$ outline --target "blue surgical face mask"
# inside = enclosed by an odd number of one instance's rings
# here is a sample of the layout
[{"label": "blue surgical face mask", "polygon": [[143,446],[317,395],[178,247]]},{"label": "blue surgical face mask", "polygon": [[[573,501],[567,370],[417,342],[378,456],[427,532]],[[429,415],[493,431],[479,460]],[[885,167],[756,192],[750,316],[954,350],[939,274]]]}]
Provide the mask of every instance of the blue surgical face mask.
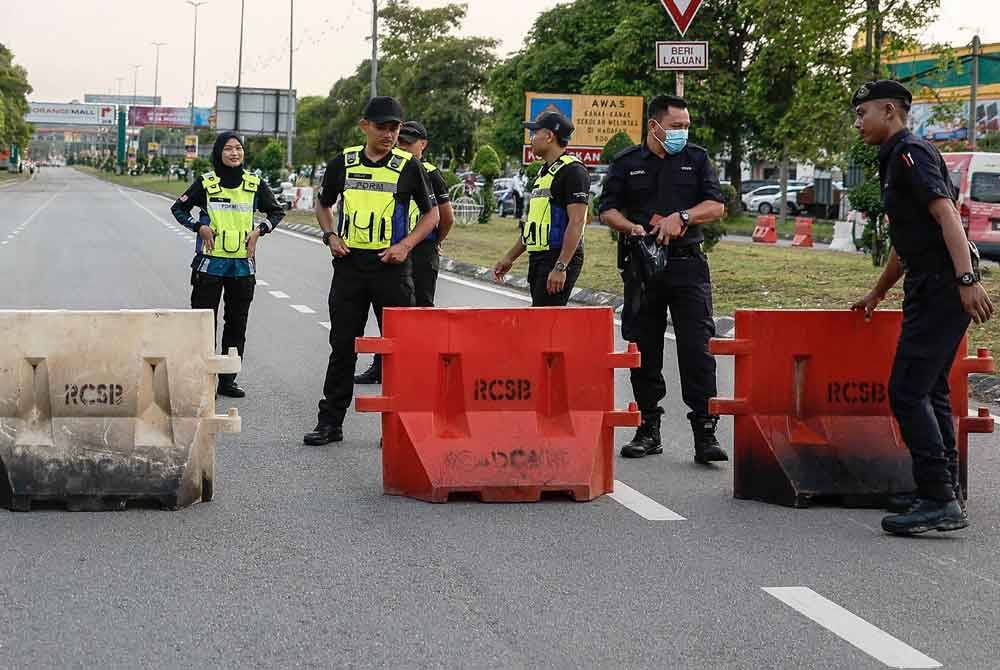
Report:
[{"label": "blue surgical face mask", "polygon": [[668,154],[675,155],[679,153],[683,150],[687,143],[689,133],[688,129],[664,129],[659,123],[654,120],[654,123],[665,133],[665,139],[658,140]]}]

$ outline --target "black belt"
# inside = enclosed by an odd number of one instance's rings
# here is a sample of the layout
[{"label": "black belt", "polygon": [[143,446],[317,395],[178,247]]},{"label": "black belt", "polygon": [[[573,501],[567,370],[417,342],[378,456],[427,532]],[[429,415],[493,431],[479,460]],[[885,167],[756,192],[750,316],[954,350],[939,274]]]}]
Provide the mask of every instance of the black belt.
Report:
[{"label": "black belt", "polygon": [[701,255],[702,250],[702,246],[699,242],[698,244],[691,244],[683,246],[668,245],[668,257],[695,257]]}]

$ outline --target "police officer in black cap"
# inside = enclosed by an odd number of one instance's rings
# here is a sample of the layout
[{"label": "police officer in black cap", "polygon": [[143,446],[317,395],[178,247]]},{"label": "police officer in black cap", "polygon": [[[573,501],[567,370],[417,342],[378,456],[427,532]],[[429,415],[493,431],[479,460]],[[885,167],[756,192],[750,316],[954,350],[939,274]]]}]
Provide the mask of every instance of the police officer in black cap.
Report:
[{"label": "police officer in black cap", "polygon": [[[331,351],[316,428],[304,436],[305,444],[320,445],[343,440],[342,424],[353,395],[356,337],[363,335],[369,310],[372,306],[379,317],[384,307],[411,307],[414,303],[410,253],[437,226],[438,218],[428,190],[426,172],[418,159],[396,146],[403,117],[401,105],[392,97],[374,97],[369,101],[359,124],[366,137],[366,145],[350,147],[328,164],[315,212],[326,243],[333,257],[334,272],[330,292]],[[408,222],[411,203],[415,203],[421,214],[412,232]],[[331,209],[341,199],[339,221],[335,224]]]},{"label": "police officer in black cap", "polygon": [[534,121],[523,123],[524,128],[530,131],[531,144],[534,155],[546,162],[536,177],[529,196],[528,213],[517,242],[504,257],[499,260],[494,269],[494,280],[501,282],[514,263],[526,250],[529,254],[528,278],[533,306],[565,306],[582,269],[584,258],[582,238],[589,204],[589,173],[581,161],[566,151],[575,125],[557,110],[542,111]]},{"label": "police officer in black cap", "polygon": [[[415,301],[415,307],[433,307],[440,262],[439,247],[449,233],[454,223],[454,217],[447,185],[439,169],[428,161],[422,159],[428,144],[428,133],[423,125],[415,121],[406,121],[401,127],[399,134],[399,147],[421,161],[427,173],[433,203],[438,212],[439,218],[438,226],[412,250],[411,256]],[[370,368],[354,377],[355,384],[381,384],[381,355],[375,354]],[[410,230],[414,230],[422,214],[414,201],[410,206],[409,221]]]},{"label": "police officer in black cap", "polygon": [[[624,150],[613,160],[603,191],[599,209],[603,223],[619,232],[619,264],[625,284],[627,306],[623,313],[623,337],[636,342],[641,353],[641,367],[631,370],[632,389],[643,419],[633,439],[621,449],[622,456],[632,458],[661,453],[660,421],[663,411],[659,404],[667,392],[662,370],[667,311],[671,314],[676,340],[683,401],[691,409],[687,416],[694,432],[695,461],[702,464],[728,460],[715,435],[718,417],[708,414],[708,400],[716,394],[716,364],[708,349],[708,340],[715,335],[709,266],[701,245],[704,238],[701,226],[721,218],[724,212],[723,198],[718,178],[705,149],[687,142],[691,119],[685,99],[664,95],[651,99],[648,109],[647,134],[644,144]],[[635,243],[639,238],[662,245],[657,255],[666,255],[666,267],[645,277],[638,269],[640,249]]]},{"label": "police officer in black cap", "polygon": [[879,145],[880,184],[893,247],[886,267],[873,290],[852,308],[864,311],[866,320],[900,278],[904,279],[903,323],[889,383],[890,404],[911,455],[917,491],[911,500],[892,500],[899,514],[882,519],[883,530],[907,536],[932,530],[953,531],[969,525],[959,480],[958,456],[947,380],[958,348],[971,320],[981,324],[993,316],[994,306],[978,278],[978,253],[968,240],[955,204],[956,195],[945,162],[936,148],[907,130],[907,117],[912,98],[910,92],[897,81],[882,80],[865,83],[851,99],[857,115],[855,125],[866,144]]}]

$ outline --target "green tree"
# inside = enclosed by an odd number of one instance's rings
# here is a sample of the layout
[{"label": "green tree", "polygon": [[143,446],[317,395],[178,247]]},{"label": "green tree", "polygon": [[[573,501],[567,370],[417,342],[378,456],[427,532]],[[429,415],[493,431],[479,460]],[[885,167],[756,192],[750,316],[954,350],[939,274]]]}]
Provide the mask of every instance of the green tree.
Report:
[{"label": "green tree", "polygon": [[624,132],[619,132],[610,139],[604,147],[601,156],[601,162],[608,165],[616,155],[622,151],[634,145],[632,139]]},{"label": "green tree", "polygon": [[27,148],[32,132],[31,127],[23,120],[29,109],[27,97],[33,90],[28,82],[27,72],[23,67],[14,63],[14,54],[0,42],[0,144],[17,144],[23,148]]},{"label": "green tree", "polygon": [[269,182],[273,185],[277,185],[280,180],[280,173],[284,165],[286,150],[285,145],[279,140],[271,138],[267,142],[259,152],[254,152],[248,160],[248,164],[251,169],[260,169],[268,178]]},{"label": "green tree", "polygon": [[320,96],[307,96],[298,100],[298,106],[296,112],[296,134],[293,145],[293,164],[298,165],[314,165],[322,161],[326,158],[323,152],[323,132],[327,123],[329,111],[327,105],[327,98]]},{"label": "green tree", "polygon": [[475,154],[472,165],[472,170],[485,178],[485,184],[483,190],[483,207],[479,219],[479,223],[488,223],[495,208],[493,200],[493,181],[500,176],[502,169],[499,157],[495,149],[489,145],[484,145]]}]

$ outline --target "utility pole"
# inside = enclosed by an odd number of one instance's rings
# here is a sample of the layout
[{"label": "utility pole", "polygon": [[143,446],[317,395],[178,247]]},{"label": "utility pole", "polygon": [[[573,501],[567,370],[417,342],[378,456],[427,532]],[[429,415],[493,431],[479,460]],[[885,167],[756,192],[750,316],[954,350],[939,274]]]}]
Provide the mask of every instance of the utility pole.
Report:
[{"label": "utility pole", "polygon": [[238,60],[238,66],[235,105],[234,131],[238,133],[240,125],[240,108],[241,86],[242,66],[243,44],[244,23],[245,9],[245,0],[241,0],[241,9],[240,32]]},{"label": "utility pole", "polygon": [[981,40],[977,33],[973,38],[972,43],[972,74],[970,92],[970,110],[968,131],[970,147],[972,151],[976,151],[977,145],[977,92],[979,81],[979,64],[981,49]]},{"label": "utility pole", "polygon": [[290,24],[289,47],[289,73],[288,96],[286,106],[287,123],[286,127],[287,141],[287,164],[289,171],[293,171],[293,143],[292,134],[294,109],[293,108],[293,54],[294,48],[293,44],[294,32],[294,0],[290,0]]},{"label": "utility pole", "polygon": [[118,99],[115,104],[120,104],[121,92],[122,83],[125,77],[116,77],[117,87],[117,95]]},{"label": "utility pole", "polygon": [[154,144],[156,141],[156,120],[158,109],[157,99],[158,93],[158,69],[160,48],[168,43],[160,42],[152,42],[156,52],[154,75],[154,100],[153,98],[154,107],[152,135]]},{"label": "utility pole", "polygon": [[198,8],[202,5],[207,4],[207,0],[198,1],[186,0],[186,3],[194,7],[194,33],[193,46],[192,69],[192,81],[190,107],[190,133],[194,134],[195,130],[194,109],[195,94],[196,72],[197,43],[198,25]]},{"label": "utility pole", "polygon": [[136,64],[132,66],[134,73],[134,83],[132,100],[132,104],[133,108],[136,104],[137,90],[137,75],[138,71],[143,66]]},{"label": "utility pole", "polygon": [[372,19],[372,34],[371,38],[372,44],[371,74],[370,97],[374,98],[377,94],[378,58],[377,50],[378,38],[378,0],[372,0],[372,6],[373,10]]}]

